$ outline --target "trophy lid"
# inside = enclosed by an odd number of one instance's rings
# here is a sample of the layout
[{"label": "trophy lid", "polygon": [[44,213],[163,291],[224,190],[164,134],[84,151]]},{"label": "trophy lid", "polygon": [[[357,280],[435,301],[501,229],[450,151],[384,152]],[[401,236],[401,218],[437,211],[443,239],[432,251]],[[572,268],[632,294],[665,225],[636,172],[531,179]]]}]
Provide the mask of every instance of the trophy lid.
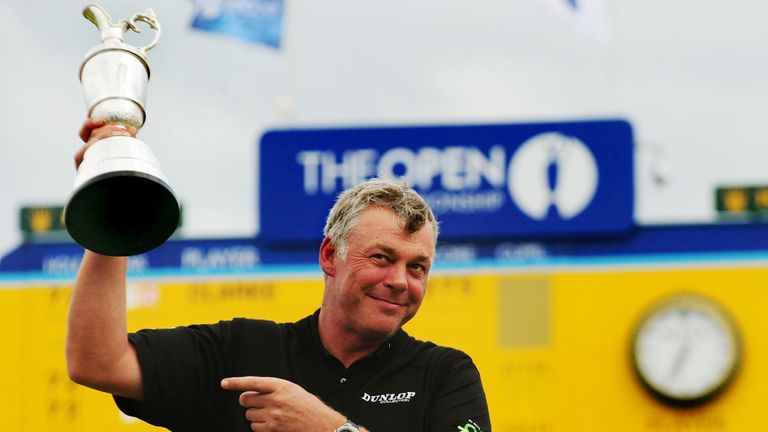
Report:
[{"label": "trophy lid", "polygon": [[[106,51],[124,51],[134,56],[142,62],[149,76],[149,67],[146,52],[154,47],[159,39],[161,31],[160,25],[152,9],[148,9],[136,14],[129,19],[122,19],[117,23],[112,22],[112,18],[101,5],[91,3],[83,9],[83,16],[96,25],[101,34],[101,42],[86,54],[80,66],[80,77],[82,78],[83,65],[94,56]],[[123,36],[128,29],[140,34],[141,30],[135,24],[140,21],[146,23],[149,27],[155,30],[155,37],[150,43],[143,47],[136,47],[124,42]]]}]

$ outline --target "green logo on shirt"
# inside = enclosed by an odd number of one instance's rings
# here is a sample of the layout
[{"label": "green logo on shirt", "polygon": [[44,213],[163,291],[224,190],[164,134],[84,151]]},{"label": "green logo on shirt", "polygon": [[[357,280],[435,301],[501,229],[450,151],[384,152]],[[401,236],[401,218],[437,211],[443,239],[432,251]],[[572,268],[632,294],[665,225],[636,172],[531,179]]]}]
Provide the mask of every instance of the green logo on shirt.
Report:
[{"label": "green logo on shirt", "polygon": [[459,432],[481,432],[481,429],[471,420],[467,420],[467,423],[463,426],[457,426]]}]

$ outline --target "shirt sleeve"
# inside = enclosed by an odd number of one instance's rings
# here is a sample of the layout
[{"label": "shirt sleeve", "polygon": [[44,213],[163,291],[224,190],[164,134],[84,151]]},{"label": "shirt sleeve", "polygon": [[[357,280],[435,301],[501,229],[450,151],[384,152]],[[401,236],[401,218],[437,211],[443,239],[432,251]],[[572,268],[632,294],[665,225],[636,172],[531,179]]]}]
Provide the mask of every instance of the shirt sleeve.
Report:
[{"label": "shirt sleeve", "polygon": [[470,357],[463,353],[455,351],[453,352],[460,354],[458,358],[452,355],[443,364],[440,368],[444,374],[445,379],[436,394],[430,412],[429,431],[450,432],[464,431],[471,432],[486,432],[491,431],[490,418],[486,399],[481,380],[480,374]]},{"label": "shirt sleeve", "polygon": [[221,389],[219,384],[227,368],[227,340],[232,322],[224,321],[213,325],[197,325],[167,329],[143,330],[128,336],[136,350],[142,375],[144,399],[140,401],[115,396],[116,404],[125,414],[139,418],[151,424],[175,430],[186,430],[191,423],[199,426],[209,423],[215,424],[218,418],[214,413],[228,395]]}]

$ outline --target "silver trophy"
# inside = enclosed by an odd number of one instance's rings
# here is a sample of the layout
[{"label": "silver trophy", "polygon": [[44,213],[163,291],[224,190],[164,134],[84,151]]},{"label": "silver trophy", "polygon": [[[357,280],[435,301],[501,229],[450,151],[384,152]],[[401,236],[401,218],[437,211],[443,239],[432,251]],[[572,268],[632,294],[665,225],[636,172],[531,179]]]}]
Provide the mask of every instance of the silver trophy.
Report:
[{"label": "silver trophy", "polygon": [[[136,138],[124,136],[112,136],[98,141],[89,147],[77,172],[74,184],[74,191],[65,208],[65,226],[74,240],[87,249],[104,255],[129,256],[145,252],[158,246],[167,240],[179,225],[180,209],[176,197],[160,167],[159,162],[149,146]],[[115,24],[107,12],[99,5],[91,4],[83,10],[83,15],[101,31],[101,42],[86,54],[80,66],[80,76],[89,117],[105,118],[108,123],[141,128],[145,120],[145,105],[147,84],[150,75],[146,52],[157,44],[160,34],[160,27],[152,10],[148,9]],[[146,46],[139,48],[124,43],[122,35],[129,30],[141,32],[136,25],[140,20],[156,32],[153,40]]]}]

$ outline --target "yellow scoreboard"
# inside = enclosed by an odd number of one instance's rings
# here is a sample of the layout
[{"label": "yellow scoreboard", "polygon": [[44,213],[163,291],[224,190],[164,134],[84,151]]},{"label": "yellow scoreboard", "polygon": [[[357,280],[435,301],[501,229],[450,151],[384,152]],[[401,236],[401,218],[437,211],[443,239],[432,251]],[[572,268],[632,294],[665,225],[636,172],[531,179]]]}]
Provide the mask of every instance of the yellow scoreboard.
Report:
[{"label": "yellow scoreboard", "polygon": [[[768,305],[768,259],[743,259],[675,260],[625,261],[609,264],[506,265],[491,261],[440,269],[432,276],[423,308],[405,330],[418,338],[459,348],[471,355],[481,371],[495,431],[507,432],[604,431],[731,431],[768,430],[768,421],[762,412],[768,393],[768,321],[765,310]],[[64,356],[67,308],[72,279],[43,278],[35,280],[19,274],[0,279],[1,322],[6,332],[0,364],[2,379],[0,398],[0,431],[149,431],[157,429],[120,414],[109,396],[71,383],[66,374]],[[319,270],[279,273],[256,271],[223,276],[170,274],[130,277],[128,290],[129,330],[207,322],[241,316],[292,322],[313,312],[319,304],[323,288]],[[699,298],[727,319],[708,321],[706,309],[669,312],[654,323],[649,318],[672,298]],[[702,389],[695,387],[705,380],[719,384],[713,394],[689,403],[684,400]],[[654,366],[664,383],[677,383],[678,389],[653,389]],[[675,330],[675,320],[699,321],[691,330]],[[637,362],[650,364],[648,382],[641,380]],[[649,322],[649,336],[638,336],[639,329]],[[729,346],[729,330],[737,337]],[[710,364],[710,356],[722,360]],[[698,376],[702,369],[712,372]]]}]

